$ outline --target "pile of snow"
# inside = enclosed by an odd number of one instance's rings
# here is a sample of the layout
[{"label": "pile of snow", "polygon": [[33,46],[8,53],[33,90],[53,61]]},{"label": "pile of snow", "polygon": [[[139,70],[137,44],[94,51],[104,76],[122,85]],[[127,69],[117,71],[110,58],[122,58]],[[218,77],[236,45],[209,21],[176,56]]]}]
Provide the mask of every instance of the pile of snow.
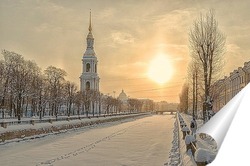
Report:
[{"label": "pile of snow", "polygon": [[195,152],[195,156],[194,157],[196,162],[201,162],[210,163],[215,159],[216,155],[217,154],[207,149],[200,148]]},{"label": "pile of snow", "polygon": [[191,142],[195,142],[196,140],[194,136],[192,135],[186,135],[185,140],[185,144],[187,145],[191,143]]},{"label": "pile of snow", "polygon": [[180,150],[179,139],[179,131],[178,124],[177,119],[174,124],[173,136],[172,147],[171,151],[169,153],[169,157],[168,162],[163,165],[170,166],[176,166],[180,165],[181,157],[180,152],[179,148]]},{"label": "pile of snow", "polygon": [[180,125],[182,126],[186,126],[186,123],[184,121],[180,121]]},{"label": "pile of snow", "polygon": [[188,127],[186,126],[185,126],[180,130],[182,131],[186,131],[186,132],[190,131]]}]

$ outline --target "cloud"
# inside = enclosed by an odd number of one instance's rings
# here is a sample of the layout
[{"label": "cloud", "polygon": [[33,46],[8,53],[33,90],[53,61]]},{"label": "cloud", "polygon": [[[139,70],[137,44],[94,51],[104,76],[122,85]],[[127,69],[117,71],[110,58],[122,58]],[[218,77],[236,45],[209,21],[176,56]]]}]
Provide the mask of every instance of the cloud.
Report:
[{"label": "cloud", "polygon": [[192,20],[195,13],[197,13],[195,9],[193,8],[185,8],[187,9],[179,10],[173,10],[173,11],[156,16],[156,25],[159,26],[164,26],[164,28],[172,28],[176,27],[181,28],[186,28],[186,25],[189,25],[191,21]]},{"label": "cloud", "polygon": [[237,44],[227,44],[227,51],[230,52],[236,53],[239,52],[240,48]]},{"label": "cloud", "polygon": [[120,44],[134,43],[134,39],[135,40],[133,36],[131,34],[123,32],[115,32],[111,34],[111,36],[114,42]]},{"label": "cloud", "polygon": [[[113,66],[110,71],[111,73],[112,71],[112,74],[117,76],[121,75],[122,72],[125,77],[139,77],[144,76],[146,71],[145,69],[146,69],[148,65],[146,62],[142,62],[138,61],[137,62],[131,63],[122,64]],[[139,73],[135,71],[140,71]]]},{"label": "cloud", "polygon": [[62,33],[63,29],[63,27],[58,25],[58,26],[46,23],[41,23],[41,24],[35,27],[34,26],[34,31],[38,33],[51,33],[55,34]]},{"label": "cloud", "polygon": [[[14,51],[26,56],[26,58],[35,60],[39,66],[46,67],[49,65],[53,65],[64,68],[71,76],[71,80],[79,84],[79,76],[81,72],[81,57],[86,48],[86,35],[88,34],[89,14],[89,9],[92,9],[93,34],[95,39],[95,49],[99,63],[99,72],[102,82],[107,77],[117,79],[121,78],[140,77],[147,69],[147,63],[156,56],[158,52],[168,55],[169,59],[173,62],[177,75],[185,75],[186,66],[189,60],[188,39],[188,31],[192,24],[193,20],[198,17],[200,12],[209,7],[215,8],[220,27],[227,37],[227,42],[229,43],[225,57],[228,61],[227,66],[228,71],[232,71],[236,65],[241,67],[244,61],[249,61],[249,28],[250,23],[248,18],[249,12],[249,2],[235,1],[226,2],[215,0],[211,2],[203,1],[196,1],[192,3],[188,1],[165,0],[153,1],[148,0],[144,1],[135,1],[129,0],[125,2],[108,0],[82,1],[55,0],[51,1],[33,1],[29,0],[19,1],[14,1],[2,0],[0,3],[0,16],[1,20],[0,31],[0,47]],[[114,88],[122,88],[118,83],[116,86],[101,82],[103,90],[107,86],[111,86],[110,91]],[[177,76],[173,78],[176,81],[183,81]],[[126,88],[126,81],[122,81],[124,82],[123,88]],[[168,100],[173,101],[177,99],[168,98]],[[140,84],[138,80],[134,83]],[[149,82],[145,80],[143,83]]]},{"label": "cloud", "polygon": [[97,14],[97,18],[100,20],[106,19],[111,20],[109,19],[113,18],[114,15],[116,11],[114,8],[109,8],[111,7],[107,8],[106,8],[101,11]]}]

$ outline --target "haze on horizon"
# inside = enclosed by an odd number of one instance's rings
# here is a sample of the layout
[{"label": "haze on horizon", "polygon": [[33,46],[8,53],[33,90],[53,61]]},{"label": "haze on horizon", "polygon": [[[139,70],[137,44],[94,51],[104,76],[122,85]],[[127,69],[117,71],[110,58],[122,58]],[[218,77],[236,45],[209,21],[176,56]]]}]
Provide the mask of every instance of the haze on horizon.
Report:
[{"label": "haze on horizon", "polygon": [[[86,48],[86,37],[88,33],[89,17],[89,10],[91,7],[92,13],[92,19],[93,35],[95,39],[94,45],[98,60],[98,71],[100,78],[100,91],[105,94],[114,95],[112,91],[116,91],[116,97],[123,88],[129,97],[144,98],[149,98],[157,101],[166,100],[170,102],[179,102],[179,93],[186,76],[186,69],[189,61],[188,38],[188,33],[193,21],[198,17],[200,13],[212,8],[215,10],[220,29],[227,37],[227,51],[225,55],[226,65],[222,75],[227,75],[232,71],[237,68],[244,65],[245,62],[250,60],[250,33],[250,23],[249,14],[250,2],[246,0],[237,1],[229,0],[213,0],[209,1],[191,0],[171,0],[145,1],[141,0],[135,1],[129,0],[123,1],[101,0],[85,1],[75,0],[71,1],[63,0],[45,0],[41,1],[25,0],[2,0],[0,3],[0,48],[15,52],[23,55],[25,59],[34,60],[43,70],[50,65],[62,68],[68,73],[67,80],[73,81],[79,86],[79,77],[82,71],[82,63],[81,59]],[[165,56],[168,60],[172,67],[172,77],[165,83],[159,84],[148,77],[147,74],[150,64],[159,54]]]}]

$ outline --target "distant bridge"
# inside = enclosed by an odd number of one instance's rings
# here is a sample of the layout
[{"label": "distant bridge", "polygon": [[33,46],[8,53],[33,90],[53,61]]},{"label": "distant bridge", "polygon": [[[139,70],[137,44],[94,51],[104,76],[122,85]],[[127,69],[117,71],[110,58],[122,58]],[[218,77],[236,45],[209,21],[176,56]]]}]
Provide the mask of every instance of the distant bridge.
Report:
[{"label": "distant bridge", "polygon": [[165,112],[170,112],[172,114],[176,112],[176,110],[159,110],[161,111],[158,110],[154,112],[157,114],[163,114]]}]

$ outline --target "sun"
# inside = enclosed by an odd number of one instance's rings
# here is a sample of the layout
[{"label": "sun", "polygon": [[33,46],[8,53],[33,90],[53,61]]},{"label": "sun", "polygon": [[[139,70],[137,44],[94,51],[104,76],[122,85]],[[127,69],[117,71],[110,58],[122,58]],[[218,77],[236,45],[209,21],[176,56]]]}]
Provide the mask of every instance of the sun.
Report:
[{"label": "sun", "polygon": [[150,64],[149,66],[148,73],[147,73],[149,78],[156,82],[160,84],[164,84],[165,83],[171,79],[173,73],[173,69],[171,64],[167,56],[163,55],[158,55]]}]

